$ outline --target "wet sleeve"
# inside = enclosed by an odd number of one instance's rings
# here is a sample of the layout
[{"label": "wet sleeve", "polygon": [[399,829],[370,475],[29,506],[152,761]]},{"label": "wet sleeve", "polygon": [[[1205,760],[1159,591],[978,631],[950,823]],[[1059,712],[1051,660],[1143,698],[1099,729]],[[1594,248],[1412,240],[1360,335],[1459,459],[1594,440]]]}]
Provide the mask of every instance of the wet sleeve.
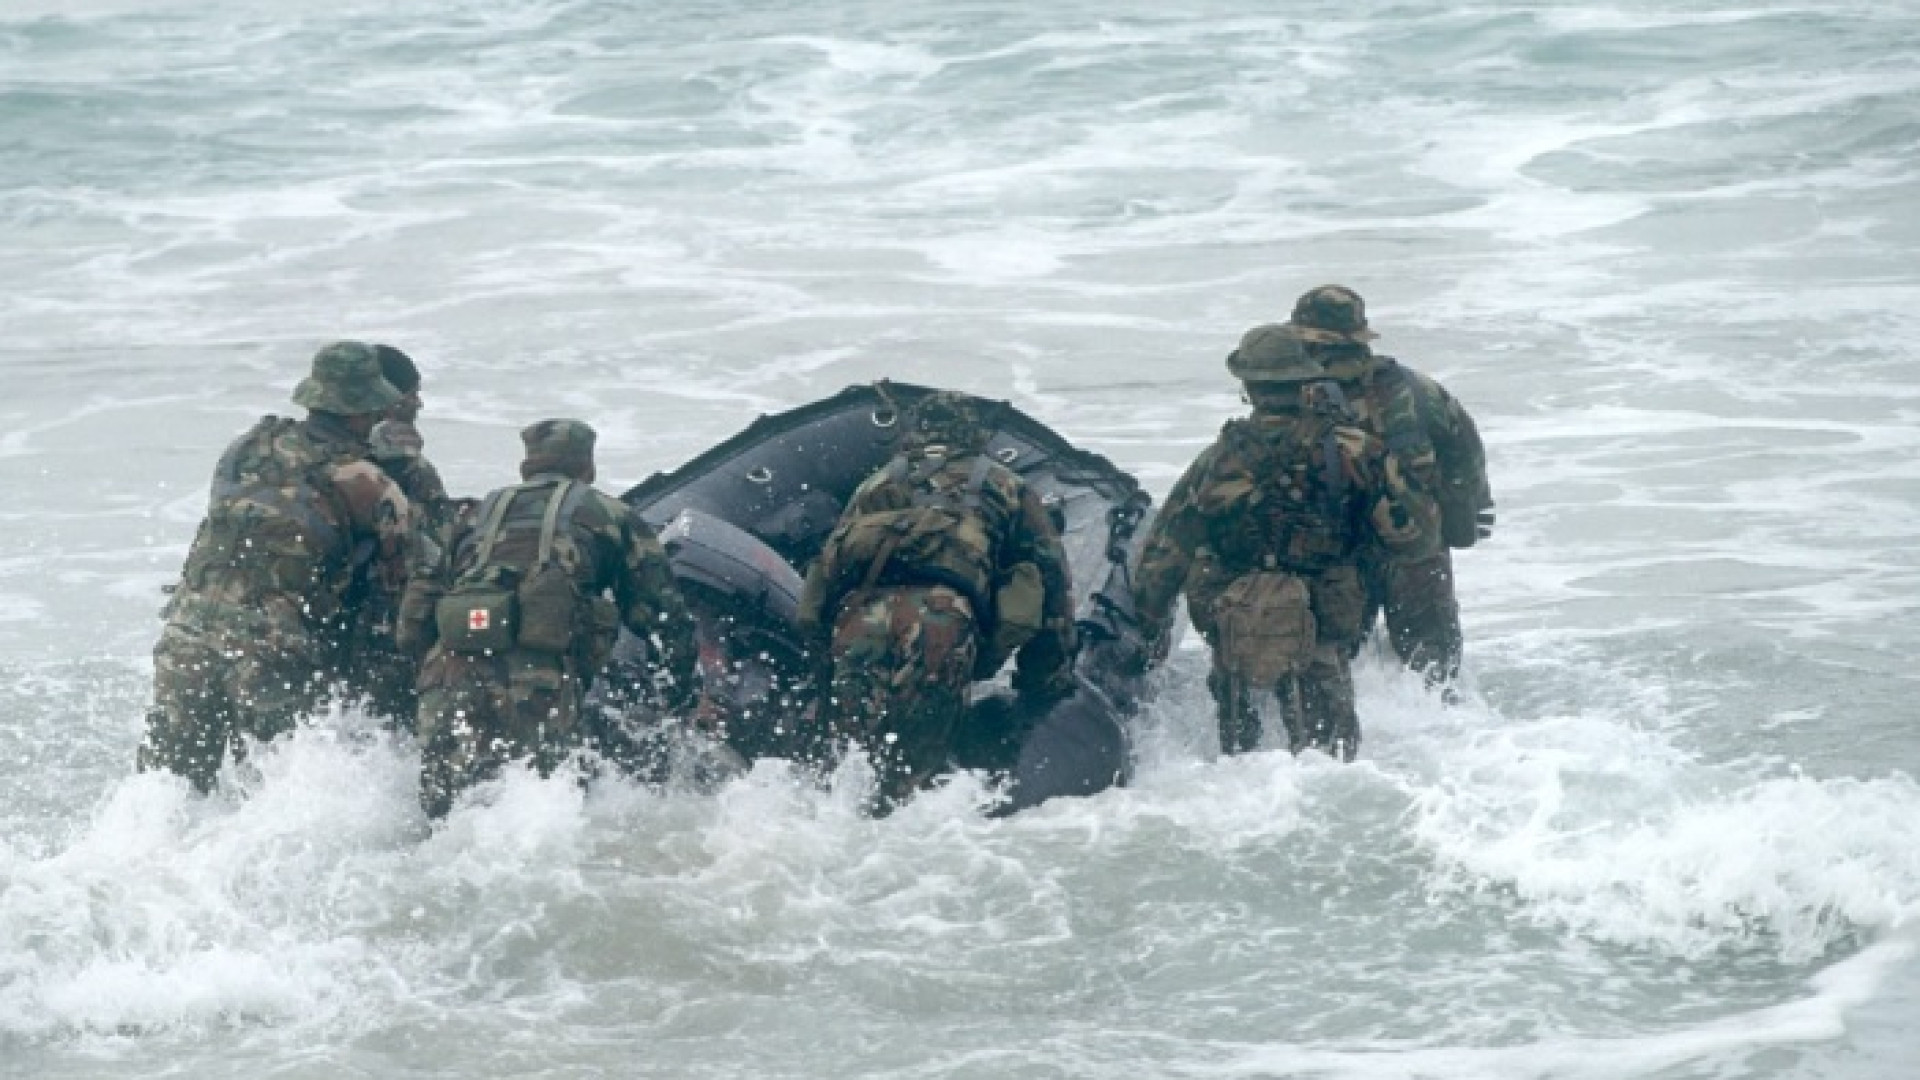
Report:
[{"label": "wet sleeve", "polygon": [[672,680],[666,696],[671,706],[690,705],[697,692],[697,648],[693,619],[674,580],[667,555],[650,526],[629,510],[619,515],[619,544],[623,558],[615,578],[614,592],[623,623],[629,631],[653,644],[659,672]]},{"label": "wet sleeve", "polygon": [[1171,631],[1173,603],[1182,590],[1196,553],[1206,540],[1206,528],[1195,501],[1197,491],[1209,471],[1214,454],[1210,449],[1194,462],[1174,486],[1153,521],[1131,575],[1134,605],[1148,641],[1162,642]]},{"label": "wet sleeve", "polygon": [[849,498],[832,532],[819,553],[808,565],[798,606],[797,623],[803,637],[810,645],[819,645],[830,633],[835,612],[830,608],[838,598],[830,595],[832,583],[839,577],[839,569],[834,556],[838,546],[835,540],[851,521],[862,515],[900,507],[902,503],[895,486],[885,483],[885,468],[867,477]]},{"label": "wet sleeve", "polygon": [[452,577],[451,554],[462,530],[450,528],[447,532],[436,533],[423,528],[416,529],[406,586],[401,598],[395,624],[395,641],[402,651],[417,657],[423,655],[437,641],[436,604],[446,593]]},{"label": "wet sleeve", "polygon": [[1023,693],[1060,694],[1072,687],[1072,667],[1078,649],[1070,569],[1060,537],[1037,492],[1015,479],[1017,500],[1007,559],[1009,565],[1024,561],[1030,562],[1039,570],[1043,586],[1042,628],[1017,651],[1013,686]]},{"label": "wet sleeve", "polygon": [[1442,495],[1453,505],[1470,507],[1474,514],[1476,539],[1484,539],[1492,534],[1495,502],[1492,494],[1484,444],[1475,422],[1462,404],[1437,384],[1433,382],[1438,422],[1446,433],[1447,461],[1442,464],[1442,481],[1449,489]]},{"label": "wet sleeve", "polygon": [[803,640],[810,646],[819,642],[825,634],[829,618],[826,609],[826,595],[831,571],[829,546],[809,564],[798,604],[796,621]]},{"label": "wet sleeve", "polygon": [[370,460],[355,460],[335,467],[332,479],[347,512],[349,527],[356,544],[370,540],[374,546],[374,563],[381,585],[391,594],[398,594],[405,584],[409,560],[412,556],[415,533],[414,514],[409,500],[392,478]]},{"label": "wet sleeve", "polygon": [[442,477],[430,460],[422,456],[410,460],[408,481],[403,486],[414,503],[435,506],[449,502],[450,497]]}]

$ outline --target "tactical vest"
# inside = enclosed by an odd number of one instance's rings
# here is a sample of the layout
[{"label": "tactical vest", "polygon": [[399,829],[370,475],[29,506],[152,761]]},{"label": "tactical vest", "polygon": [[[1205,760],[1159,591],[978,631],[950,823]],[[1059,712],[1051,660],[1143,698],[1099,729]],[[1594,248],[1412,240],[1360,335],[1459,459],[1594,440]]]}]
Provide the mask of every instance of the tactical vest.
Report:
[{"label": "tactical vest", "polygon": [[896,455],[886,467],[884,482],[905,489],[910,506],[862,514],[840,525],[829,538],[823,556],[836,571],[828,591],[833,600],[855,590],[887,586],[945,585],[966,596],[982,624],[992,623],[996,540],[982,507],[981,490],[992,463],[986,455],[977,455],[964,484],[941,486],[932,480],[949,459],[928,457],[912,463],[906,455]]},{"label": "tactical vest", "polygon": [[[456,577],[434,611],[441,646],[460,653],[500,652],[512,648],[554,654],[574,652],[586,645],[607,618],[583,595],[579,580],[587,558],[569,527],[572,517],[591,490],[588,484],[572,480],[540,480],[495,491],[478,507],[478,530],[463,540],[455,556]],[[508,526],[509,513],[524,496],[529,503],[539,496],[537,542],[528,550],[530,514],[516,527]]]},{"label": "tactical vest", "polygon": [[350,575],[351,538],[346,526],[350,516],[331,480],[337,457],[299,431],[299,421],[269,416],[233,444],[216,465],[207,515],[190,551],[183,575],[189,589],[236,603],[257,602],[276,595],[300,598],[307,616],[316,622],[336,614]]},{"label": "tactical vest", "polygon": [[1296,420],[1289,438],[1276,440],[1263,436],[1255,420],[1231,420],[1224,431],[1224,457],[1242,462],[1251,479],[1231,484],[1208,483],[1199,494],[1209,523],[1210,543],[1228,577],[1260,570],[1279,570],[1300,574],[1317,573],[1349,561],[1359,539],[1350,514],[1350,489],[1336,424],[1327,418],[1307,415]]}]

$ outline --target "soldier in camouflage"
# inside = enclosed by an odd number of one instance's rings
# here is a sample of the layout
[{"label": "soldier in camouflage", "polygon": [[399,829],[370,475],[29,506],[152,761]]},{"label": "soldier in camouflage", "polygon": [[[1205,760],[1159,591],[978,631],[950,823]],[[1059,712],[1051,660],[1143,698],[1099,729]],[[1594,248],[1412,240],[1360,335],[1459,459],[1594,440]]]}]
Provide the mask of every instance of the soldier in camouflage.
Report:
[{"label": "soldier in camouflage", "polygon": [[424,441],[415,423],[423,408],[421,375],[415,362],[405,353],[390,345],[376,343],[374,347],[384,376],[402,395],[402,399],[393,406],[374,430],[370,438],[374,459],[401,487],[424,520],[435,520],[444,515],[451,500],[438,470],[424,455]]},{"label": "soldier in camouflage", "polygon": [[1491,534],[1493,506],[1482,443],[1472,417],[1439,383],[1387,357],[1373,354],[1368,343],[1379,336],[1368,327],[1363,298],[1345,286],[1329,285],[1309,290],[1297,300],[1290,322],[1307,341],[1309,353],[1340,383],[1361,424],[1388,446],[1403,473],[1436,501],[1442,514],[1442,542],[1425,558],[1392,558],[1374,548],[1364,553],[1361,566],[1368,595],[1367,626],[1383,611],[1391,645],[1405,664],[1424,673],[1431,685],[1447,683],[1459,672],[1463,643],[1450,548],[1465,548]]},{"label": "soldier in camouflage", "polygon": [[342,609],[358,552],[388,588],[398,588],[405,570],[411,513],[405,494],[369,459],[368,434],[383,412],[401,399],[399,391],[382,378],[372,347],[349,340],[322,348],[292,399],[309,411],[304,421],[267,416],[227,448],[215,471],[209,506],[165,613],[166,624],[155,650],[155,700],[136,762],[140,770],[166,769],[187,777],[201,792],[210,789],[229,745],[240,754],[245,736],[264,741],[286,732],[314,708],[337,672],[340,639],[345,631]]},{"label": "soldier in camouflage", "polygon": [[546,420],[524,429],[523,483],[494,491],[484,498],[468,523],[456,524],[447,547],[432,552],[409,582],[401,607],[400,646],[425,657],[420,669],[417,734],[422,750],[422,806],[432,818],[445,815],[457,794],[515,760],[530,760],[544,777],[574,750],[596,740],[599,721],[586,714],[585,695],[606,664],[621,626],[652,646],[656,680],[668,709],[691,716],[697,703],[695,627],[655,534],[627,505],[594,489],[593,428],[574,420]]},{"label": "soldier in camouflage", "polygon": [[[347,696],[362,700],[369,712],[402,729],[411,731],[417,711],[418,658],[397,647],[395,634],[400,597],[362,564],[358,565],[346,605],[348,622],[342,665],[342,685]],[[453,500],[449,495],[437,469],[424,455],[424,441],[415,423],[423,408],[420,371],[410,356],[389,344],[373,345],[384,378],[403,395],[369,434],[372,459],[402,488],[412,508],[416,529],[443,545],[457,515],[473,506],[473,500]]]},{"label": "soldier in camouflage", "polygon": [[1244,383],[1255,410],[1250,418],[1231,420],[1176,484],[1150,530],[1134,573],[1134,600],[1145,627],[1165,651],[1175,598],[1184,593],[1191,619],[1213,650],[1209,686],[1217,703],[1222,751],[1230,754],[1257,748],[1261,735],[1260,704],[1273,694],[1295,752],[1312,746],[1351,760],[1360,736],[1348,663],[1349,650],[1360,633],[1364,598],[1357,566],[1369,546],[1394,557],[1424,557],[1436,542],[1437,510],[1406,480],[1382,443],[1353,423],[1340,394],[1292,326],[1267,325],[1248,331],[1226,364]]},{"label": "soldier in camouflage", "polygon": [[831,662],[826,718],[838,735],[863,744],[881,777],[875,810],[884,812],[943,770],[968,707],[972,682],[993,676],[1010,656],[1016,658],[1015,690],[1041,701],[1070,694],[1076,648],[1069,570],[1057,531],[1034,490],[984,452],[989,432],[967,395],[937,391],[909,410],[900,452],[855,491],[806,578],[798,620],[814,654]]}]

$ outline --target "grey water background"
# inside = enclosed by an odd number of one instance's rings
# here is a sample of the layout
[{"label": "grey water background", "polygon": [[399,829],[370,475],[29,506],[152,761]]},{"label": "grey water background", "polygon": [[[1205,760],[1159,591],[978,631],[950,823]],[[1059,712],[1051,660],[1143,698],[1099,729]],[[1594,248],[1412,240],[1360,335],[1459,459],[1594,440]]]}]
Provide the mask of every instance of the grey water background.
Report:
[{"label": "grey water background", "polygon": [[[1919,689],[1910,656],[1920,630],[1920,10],[1908,3],[1665,0],[1583,4],[912,2],[9,0],[0,25],[0,1076],[747,1077],[1909,1078],[1919,1062]],[[467,494],[511,477],[520,425],[553,414],[595,421],[609,488],[674,465],[767,412],[883,375],[1002,396],[1164,490],[1240,401],[1220,362],[1240,332],[1328,280],[1365,293],[1386,350],[1443,379],[1475,412],[1489,441],[1501,518],[1495,541],[1458,558],[1470,653],[1465,699],[1445,706],[1373,655],[1358,670],[1367,744],[1353,767],[1270,752],[1217,760],[1198,650],[1177,652],[1160,700],[1137,723],[1134,787],[989,821],[970,777],[879,823],[858,817],[858,768],[821,793],[772,764],[711,794],[510,779],[430,832],[412,802],[413,752],[353,712],[331,712],[202,799],[131,772],[162,585],[175,575],[220,447],[288,393],[317,344],[346,335],[400,343],[426,368],[428,449]]]}]

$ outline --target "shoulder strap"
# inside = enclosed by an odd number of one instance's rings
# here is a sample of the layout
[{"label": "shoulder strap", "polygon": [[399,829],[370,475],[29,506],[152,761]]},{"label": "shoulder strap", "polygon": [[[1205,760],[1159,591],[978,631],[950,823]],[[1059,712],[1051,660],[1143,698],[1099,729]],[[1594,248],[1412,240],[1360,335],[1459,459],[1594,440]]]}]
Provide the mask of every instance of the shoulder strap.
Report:
[{"label": "shoulder strap", "polygon": [[1346,477],[1338,435],[1338,424],[1327,423],[1321,440],[1322,476],[1328,494],[1329,508],[1337,513],[1345,501]]},{"label": "shoulder strap", "polygon": [[543,566],[551,562],[554,543],[559,524],[563,520],[569,520],[589,489],[586,485],[574,480],[566,480],[560,482],[551,495],[543,518],[535,565]]},{"label": "shoulder strap", "polygon": [[489,564],[494,547],[501,533],[505,517],[514,499],[524,490],[525,486],[517,486],[494,492],[488,496],[479,513],[482,524],[480,541],[474,568],[484,567]]}]

